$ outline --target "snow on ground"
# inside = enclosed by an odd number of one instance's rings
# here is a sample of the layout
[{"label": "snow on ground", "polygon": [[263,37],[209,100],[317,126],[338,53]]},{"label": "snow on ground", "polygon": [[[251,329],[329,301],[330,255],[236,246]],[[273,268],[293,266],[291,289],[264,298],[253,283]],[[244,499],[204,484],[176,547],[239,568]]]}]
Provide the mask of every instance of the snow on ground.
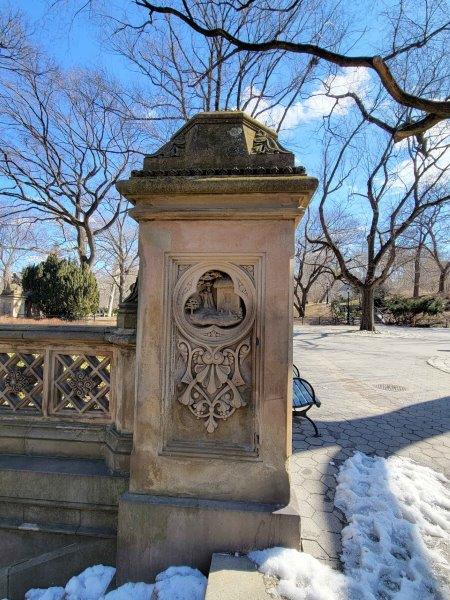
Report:
[{"label": "snow on ground", "polygon": [[428,364],[433,367],[447,373],[450,373],[450,359],[446,357],[438,356],[431,356],[427,361]]},{"label": "snow on ground", "polygon": [[450,590],[450,571],[443,551],[450,534],[450,492],[446,486],[447,481],[445,477],[406,458],[394,456],[386,460],[379,457],[370,457],[358,452],[351,459],[347,460],[339,472],[335,503],[345,514],[349,522],[342,532],[343,549],[342,560],[346,574],[352,576],[373,591],[374,595],[385,593],[386,597],[398,598],[438,599],[445,582]]},{"label": "snow on ground", "polygon": [[343,333],[347,335],[367,337],[376,336],[382,337],[397,338],[421,338],[421,333],[408,328],[393,326],[377,326],[375,331],[366,331],[356,330],[348,332],[348,331]]},{"label": "snow on ground", "polygon": [[[345,573],[340,573],[307,554],[285,548],[273,548],[249,553],[249,557],[257,564],[261,572],[279,578],[278,593],[289,600],[450,600],[450,569],[446,561],[450,536],[450,495],[445,477],[406,458],[393,456],[389,458],[373,457],[358,452],[341,466],[334,503],[345,513],[348,524],[342,531],[343,552],[341,558]],[[187,567],[171,567],[157,576],[155,584],[128,583],[106,594],[115,572],[113,568],[99,565],[88,569],[68,582],[65,588],[53,588],[28,591],[24,600],[204,600],[207,580],[198,570]]]},{"label": "snow on ground", "polygon": [[341,558],[345,574],[338,573],[307,554],[282,548],[253,552],[249,555],[263,573],[277,576],[280,580],[278,592],[290,600],[442,600],[450,598],[450,570],[445,557],[450,531],[450,493],[446,486],[447,481],[445,477],[406,458],[392,457],[387,460],[379,457],[370,457],[358,452],[344,463],[339,472],[335,503],[345,514],[348,524],[342,531],[343,554]]},{"label": "snow on ground", "polygon": [[172,567],[157,575],[155,584],[137,583],[127,583],[108,593],[106,592],[115,574],[115,568],[98,565],[88,568],[79,575],[72,577],[65,587],[54,587],[46,589],[30,589],[25,596],[25,600],[204,600],[207,579],[199,570],[184,566]]}]

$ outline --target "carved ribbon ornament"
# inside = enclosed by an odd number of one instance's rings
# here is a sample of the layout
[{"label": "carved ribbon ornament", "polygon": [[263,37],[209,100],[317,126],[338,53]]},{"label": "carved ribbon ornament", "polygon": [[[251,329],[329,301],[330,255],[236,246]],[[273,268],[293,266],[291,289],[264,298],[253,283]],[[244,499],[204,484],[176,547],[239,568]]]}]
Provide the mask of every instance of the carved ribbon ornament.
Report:
[{"label": "carved ribbon ornament", "polygon": [[188,341],[182,339],[177,346],[186,364],[186,370],[180,382],[188,385],[179,397],[179,401],[188,407],[197,419],[204,419],[208,433],[213,433],[217,427],[219,420],[226,420],[233,414],[236,409],[247,405],[242,393],[245,383],[240,371],[242,363],[250,352],[250,341],[247,339],[239,344],[236,349],[228,348],[191,347]]}]

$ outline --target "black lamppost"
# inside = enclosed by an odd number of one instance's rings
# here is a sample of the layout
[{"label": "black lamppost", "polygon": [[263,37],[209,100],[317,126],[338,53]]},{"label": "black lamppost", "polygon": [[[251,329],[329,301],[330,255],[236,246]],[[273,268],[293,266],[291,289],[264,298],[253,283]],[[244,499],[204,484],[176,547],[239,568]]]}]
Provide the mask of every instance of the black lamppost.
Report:
[{"label": "black lamppost", "polygon": [[347,293],[347,325],[350,325],[350,295],[351,287],[349,284],[345,284],[341,289],[341,292]]},{"label": "black lamppost", "polygon": [[347,325],[350,325],[350,289],[351,288],[347,287]]}]

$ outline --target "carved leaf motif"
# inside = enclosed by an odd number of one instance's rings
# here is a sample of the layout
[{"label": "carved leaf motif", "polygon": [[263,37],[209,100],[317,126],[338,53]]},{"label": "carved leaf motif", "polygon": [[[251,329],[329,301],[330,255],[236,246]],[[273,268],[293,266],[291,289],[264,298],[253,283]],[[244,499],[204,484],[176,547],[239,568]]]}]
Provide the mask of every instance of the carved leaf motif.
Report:
[{"label": "carved leaf motif", "polygon": [[276,138],[272,137],[266,132],[259,128],[255,135],[251,152],[253,154],[283,154],[290,153],[284,148],[283,148]]}]

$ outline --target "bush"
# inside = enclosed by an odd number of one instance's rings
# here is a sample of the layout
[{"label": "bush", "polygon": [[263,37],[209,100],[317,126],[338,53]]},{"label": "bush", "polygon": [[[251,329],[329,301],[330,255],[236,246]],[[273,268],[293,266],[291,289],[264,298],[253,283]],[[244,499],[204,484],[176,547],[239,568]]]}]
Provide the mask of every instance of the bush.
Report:
[{"label": "bush", "polygon": [[406,298],[396,296],[385,300],[385,305],[392,317],[395,324],[400,325],[415,325],[417,321],[425,316],[435,316],[444,312],[444,304],[441,298],[436,297]]},{"label": "bush", "polygon": [[[340,322],[347,323],[347,299],[341,296],[331,301],[331,312],[333,317],[336,322]],[[353,299],[350,302],[350,322],[353,323],[357,319],[361,319],[361,308],[359,302]]]},{"label": "bush", "polygon": [[28,295],[28,300],[47,317],[56,317],[67,320],[82,319],[97,312],[99,305],[99,292],[95,277],[88,267],[81,267],[73,261],[59,258],[54,254],[50,254],[44,262],[26,267],[23,272],[22,281],[23,288]]}]

